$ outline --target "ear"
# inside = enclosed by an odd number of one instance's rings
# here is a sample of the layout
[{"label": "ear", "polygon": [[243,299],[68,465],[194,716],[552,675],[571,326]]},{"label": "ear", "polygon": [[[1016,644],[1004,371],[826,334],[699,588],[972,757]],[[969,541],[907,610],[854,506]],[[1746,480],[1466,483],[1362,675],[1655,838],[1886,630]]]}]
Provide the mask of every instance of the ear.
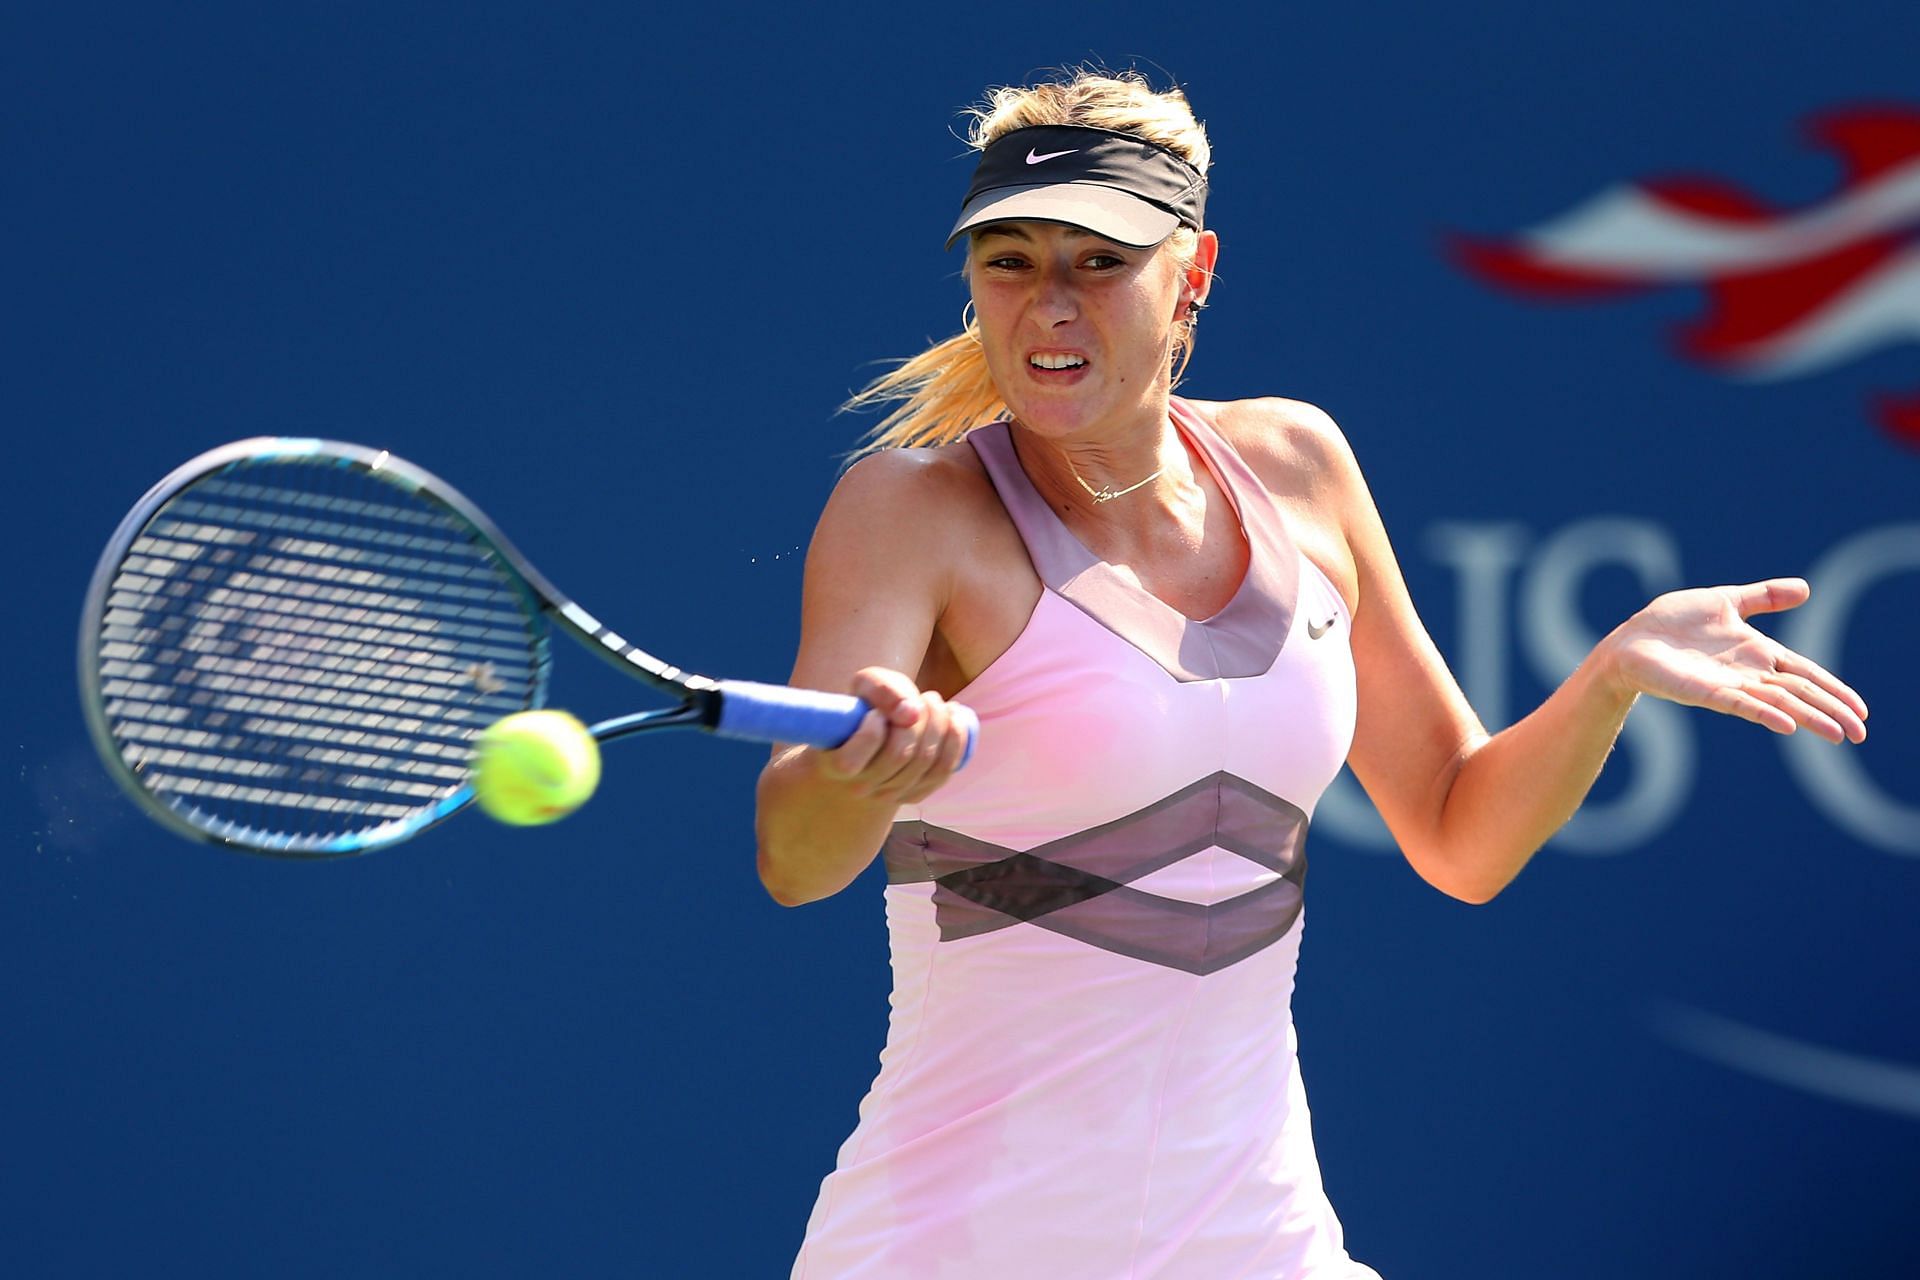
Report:
[{"label": "ear", "polygon": [[1218,259],[1219,245],[1217,234],[1210,230],[1200,232],[1192,265],[1186,271],[1183,283],[1188,297],[1194,301],[1204,303],[1210,290]]}]

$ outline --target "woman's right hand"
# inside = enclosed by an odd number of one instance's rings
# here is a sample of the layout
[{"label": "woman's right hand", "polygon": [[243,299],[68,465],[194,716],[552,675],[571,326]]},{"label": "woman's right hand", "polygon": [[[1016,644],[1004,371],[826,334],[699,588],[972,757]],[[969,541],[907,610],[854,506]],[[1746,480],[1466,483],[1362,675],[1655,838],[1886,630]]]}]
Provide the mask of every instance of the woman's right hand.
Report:
[{"label": "woman's right hand", "polygon": [[859,798],[896,805],[920,803],[945,783],[960,766],[967,749],[967,730],[939,692],[920,690],[906,674],[883,667],[867,667],[855,673],[849,691],[872,707],[854,734],[838,748],[819,751],[816,764],[819,775],[844,785]]},{"label": "woman's right hand", "polygon": [[772,754],[756,789],[755,827],[760,878],[775,901],[792,906],[830,896],[851,884],[882,848],[901,805],[921,802],[949,778],[964,756],[966,741],[945,698],[917,687],[939,625],[952,600],[954,576],[980,538],[972,516],[992,498],[987,480],[934,450],[890,450],[860,459],[838,481],[809,547],[802,597],[800,645],[788,683],[794,687],[852,693],[873,707],[847,742],[834,749],[780,745]]}]

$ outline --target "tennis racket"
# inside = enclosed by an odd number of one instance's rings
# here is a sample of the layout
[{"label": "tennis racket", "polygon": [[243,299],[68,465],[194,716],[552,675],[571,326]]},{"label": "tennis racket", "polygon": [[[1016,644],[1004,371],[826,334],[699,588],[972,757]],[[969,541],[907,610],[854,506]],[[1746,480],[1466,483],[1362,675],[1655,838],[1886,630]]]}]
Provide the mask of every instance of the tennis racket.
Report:
[{"label": "tennis racket", "polygon": [[[254,853],[314,859],[363,853],[414,837],[470,804],[473,740],[502,716],[545,704],[555,627],[676,703],[591,725],[600,742],[657,730],[692,727],[732,738],[833,747],[851,736],[869,707],[851,696],[697,676],[666,664],[608,629],[549,583],[472,502],[432,474],[380,450],[319,439],[263,438],[230,443],[187,462],[150,490],[119,525],[91,581],[79,635],[79,673],[89,730],[110,771],[147,813],[180,835]],[[966,713],[970,756],[978,723]]]}]

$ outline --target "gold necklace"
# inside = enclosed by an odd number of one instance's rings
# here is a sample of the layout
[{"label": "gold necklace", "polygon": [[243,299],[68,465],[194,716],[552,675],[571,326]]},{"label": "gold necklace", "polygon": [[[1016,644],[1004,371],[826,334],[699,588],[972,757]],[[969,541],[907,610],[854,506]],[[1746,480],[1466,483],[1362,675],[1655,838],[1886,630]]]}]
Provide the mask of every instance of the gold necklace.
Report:
[{"label": "gold necklace", "polygon": [[1080,486],[1089,494],[1095,504],[1102,504],[1126,495],[1150,483],[1164,474],[1166,469],[1164,465],[1142,480],[1121,490],[1115,490],[1105,484],[1097,490],[1086,482],[1078,473],[1069,460],[1069,469]]}]

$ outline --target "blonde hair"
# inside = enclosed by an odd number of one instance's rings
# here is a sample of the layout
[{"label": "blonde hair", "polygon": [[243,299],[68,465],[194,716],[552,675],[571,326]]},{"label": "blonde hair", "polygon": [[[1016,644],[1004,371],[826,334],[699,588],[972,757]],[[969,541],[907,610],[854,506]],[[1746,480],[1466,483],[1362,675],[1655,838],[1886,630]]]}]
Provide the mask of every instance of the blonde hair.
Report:
[{"label": "blonde hair", "polygon": [[[1081,68],[1049,83],[992,89],[981,104],[966,111],[972,120],[966,141],[977,152],[1012,130],[1037,125],[1081,125],[1132,134],[1177,154],[1205,174],[1210,162],[1210,148],[1204,129],[1178,87],[1157,93],[1140,73]],[[857,455],[893,448],[935,446],[958,440],[975,427],[1003,417],[1006,409],[989,373],[970,305],[959,333],[902,362],[851,397],[843,408],[864,409],[895,405],[867,436]],[[1191,264],[1198,245],[1198,232],[1182,225],[1167,242],[1183,264]],[[1177,384],[1193,349],[1193,328],[1190,322],[1175,336],[1173,380]]]}]

